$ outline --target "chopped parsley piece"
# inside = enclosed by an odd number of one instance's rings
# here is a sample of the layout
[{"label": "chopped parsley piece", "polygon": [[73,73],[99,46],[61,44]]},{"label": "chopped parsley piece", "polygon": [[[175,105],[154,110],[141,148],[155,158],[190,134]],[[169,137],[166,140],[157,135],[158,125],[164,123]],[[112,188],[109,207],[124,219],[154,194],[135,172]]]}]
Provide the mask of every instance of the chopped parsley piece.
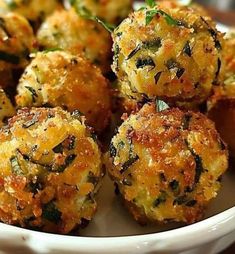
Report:
[{"label": "chopped parsley piece", "polygon": [[156,6],[156,1],[154,0],[145,0],[146,5],[147,5],[152,8]]},{"label": "chopped parsley piece", "polygon": [[97,17],[93,15],[92,14],[87,8],[83,6],[81,7],[82,6],[77,6],[76,3],[72,5],[75,7],[76,11],[78,14],[79,15],[83,18],[90,20],[95,21],[103,26],[108,32],[112,33],[115,28],[115,26],[106,22],[105,22]]},{"label": "chopped parsley piece", "polygon": [[122,165],[121,174],[125,172],[127,170],[128,170],[129,167],[132,166],[135,162],[139,160],[139,156],[137,155],[134,156],[129,158],[129,160],[127,161]]},{"label": "chopped parsley piece", "polygon": [[11,169],[12,167],[12,173],[16,175],[23,175],[23,172],[18,160],[19,159],[15,156],[12,156],[10,159]]},{"label": "chopped parsley piece", "polygon": [[158,197],[153,203],[153,207],[157,207],[161,204],[166,202],[166,198],[167,196],[166,192],[162,191],[161,191],[160,195]]},{"label": "chopped parsley piece", "polygon": [[56,224],[60,221],[62,213],[58,210],[53,201],[49,202],[48,204],[44,205],[42,212],[42,216],[43,218]]},{"label": "chopped parsley piece", "polygon": [[146,67],[147,66],[152,66],[154,69],[155,65],[155,64],[151,57],[148,57],[144,58],[138,58],[136,62],[136,65],[137,69]]},{"label": "chopped parsley piece", "polygon": [[174,180],[169,183],[170,188],[174,191],[177,191],[179,188],[179,182],[176,180]]},{"label": "chopped parsley piece", "polygon": [[154,9],[155,10],[150,10],[146,11],[146,18],[145,20],[146,26],[150,24],[150,23],[153,19],[156,14],[158,14],[165,18],[166,21],[168,25],[177,26],[179,25],[179,22],[170,16],[170,15],[163,11],[162,10]]},{"label": "chopped parsley piece", "polygon": [[32,100],[34,104],[36,102],[36,98],[38,98],[38,94],[37,94],[35,89],[29,86],[25,86],[26,89],[29,90],[30,94],[31,93]]},{"label": "chopped parsley piece", "polygon": [[192,56],[192,49],[191,49],[189,41],[187,41],[183,49],[183,53],[184,53],[190,57]]},{"label": "chopped parsley piece", "polygon": [[155,84],[157,84],[161,76],[162,72],[161,71],[159,72],[154,76],[155,82]]},{"label": "chopped parsley piece", "polygon": [[164,101],[160,100],[157,99],[156,102],[156,111],[159,112],[160,112],[169,108],[169,107]]}]

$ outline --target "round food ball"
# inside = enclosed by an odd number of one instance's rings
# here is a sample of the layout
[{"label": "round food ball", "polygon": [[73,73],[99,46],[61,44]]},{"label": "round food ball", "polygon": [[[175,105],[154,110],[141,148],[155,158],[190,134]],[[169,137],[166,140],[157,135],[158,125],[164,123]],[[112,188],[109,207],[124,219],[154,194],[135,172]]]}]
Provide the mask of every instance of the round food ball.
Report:
[{"label": "round food ball", "polygon": [[111,49],[111,36],[101,25],[94,21],[89,20],[81,17],[76,13],[74,9],[70,9],[69,11],[63,10],[57,11],[46,19],[39,30],[37,36],[38,41],[41,47],[45,49],[60,48],[70,52],[76,55],[84,54],[91,62],[100,67],[103,73],[107,73],[110,69]]},{"label": "round food ball", "polygon": [[56,9],[61,6],[60,0],[49,0],[51,1],[45,0],[31,0],[27,1],[23,0],[0,0],[0,12],[4,13],[9,12],[15,12],[20,14],[32,22],[36,22],[44,20],[45,17],[51,13]]},{"label": "round food ball", "polygon": [[235,122],[235,96],[233,97],[223,96],[217,97],[216,101],[215,99],[215,95],[211,100],[209,105],[208,116],[211,119],[215,122],[215,125],[218,131],[223,139],[228,145],[229,151],[230,149],[230,153],[229,155],[233,158],[235,158],[235,134],[234,130]]},{"label": "round food ball", "polygon": [[78,116],[76,112],[72,115],[58,107],[52,109],[40,108],[24,109],[18,112],[16,116],[9,120],[8,126],[0,130],[0,219],[2,222],[27,228],[50,232],[65,234],[70,232],[85,221],[90,221],[95,213],[97,205],[94,199],[94,195],[97,190],[97,185],[100,180],[102,173],[101,154],[97,145],[90,135],[84,123]]},{"label": "round food ball", "polygon": [[222,57],[223,35],[216,30],[214,22],[208,17],[203,17],[194,9],[187,6],[176,5],[173,9],[167,6],[166,2],[160,3],[155,7],[142,9],[133,13],[116,28],[113,35],[114,44],[113,48],[114,56],[113,70],[117,75],[120,80],[121,86],[121,92],[126,96],[140,100],[144,97],[151,99],[158,97],[170,102],[187,101],[201,103],[205,101],[211,93],[213,84],[218,84],[222,73],[223,62]]},{"label": "round food ball", "polygon": [[235,158],[235,134],[234,130],[235,122],[235,32],[230,32],[232,33],[227,34],[225,42],[224,52],[225,68],[225,78],[223,86],[215,87],[213,96],[209,98],[207,102],[208,110],[208,117],[214,121],[217,129],[222,137],[228,145],[230,152],[231,157]]},{"label": "round food ball", "polygon": [[124,0],[120,1],[114,0],[99,0],[95,1],[91,0],[74,0],[72,4],[75,8],[88,10],[93,16],[96,16],[104,21],[112,24],[116,24],[118,25],[122,20],[128,16],[128,15],[132,10],[132,8],[133,0]]},{"label": "round food ball", "polygon": [[94,127],[96,131],[100,132],[107,126],[110,114],[110,91],[106,80],[102,75],[100,70],[84,58],[61,51],[56,51],[37,53],[31,64],[26,69],[20,80],[17,90],[16,102],[19,107],[26,107],[48,105],[53,107],[60,106],[71,112],[75,110],[78,110],[86,116],[87,121],[90,126]]},{"label": "round food ball", "polygon": [[221,139],[214,126],[213,122],[200,113],[184,112],[177,109],[167,109],[160,112],[156,112],[156,106],[146,104],[139,112],[131,116],[125,120],[112,140],[106,160],[106,167],[111,177],[117,185],[124,200],[129,210],[136,220],[142,223],[149,221],[156,222],[166,222],[171,221],[191,223],[198,221],[202,218],[205,207],[211,199],[215,197],[221,186],[220,180],[222,175],[226,170],[228,166],[228,152],[226,146]]},{"label": "round food ball", "polygon": [[1,14],[0,17],[1,22],[0,31],[0,72],[16,69],[23,68],[29,63],[29,54],[36,49],[36,39],[34,36],[33,31],[30,25],[26,19],[22,16],[15,13],[10,13],[6,14]]}]

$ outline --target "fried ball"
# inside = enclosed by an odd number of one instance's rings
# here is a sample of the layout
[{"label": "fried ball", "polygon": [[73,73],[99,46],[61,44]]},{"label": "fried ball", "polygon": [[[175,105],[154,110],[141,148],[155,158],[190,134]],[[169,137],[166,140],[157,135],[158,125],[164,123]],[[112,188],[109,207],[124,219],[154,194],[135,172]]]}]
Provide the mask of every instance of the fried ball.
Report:
[{"label": "fried ball", "polygon": [[111,42],[111,37],[107,31],[98,23],[81,17],[76,13],[74,9],[70,9],[69,11],[65,10],[58,11],[53,14],[45,20],[38,32],[37,37],[39,44],[45,49],[56,48],[60,48],[71,52],[76,55],[80,54],[84,54],[90,61],[100,67],[103,73],[109,72],[110,68]]},{"label": "fried ball", "polygon": [[15,109],[10,100],[2,88],[0,88],[0,127],[4,124],[4,120],[9,117],[13,117],[11,116],[15,115]]},{"label": "fried ball", "polygon": [[214,22],[208,17],[203,17],[195,10],[187,6],[181,6],[179,5],[174,8],[167,7],[166,2],[160,3],[155,7],[142,9],[133,13],[116,28],[113,35],[114,44],[113,48],[114,56],[113,70],[117,75],[121,83],[121,92],[127,96],[139,100],[143,97],[164,99],[168,102],[195,102],[200,103],[205,101],[211,93],[213,84],[217,84],[222,76],[223,63],[221,50],[223,46],[223,35],[216,30]]},{"label": "fried ball", "polygon": [[0,12],[4,13],[11,12],[15,12],[20,14],[32,22],[36,22],[44,20],[46,16],[50,14],[56,9],[60,7],[61,5],[59,0],[49,0],[51,1],[45,0],[26,0],[28,1],[22,0],[0,0]]},{"label": "fried ball", "polygon": [[97,145],[91,136],[83,122],[79,117],[76,112],[72,115],[60,108],[47,109],[43,108],[25,109],[18,111],[16,116],[9,120],[8,126],[0,131],[0,220],[5,223],[38,230],[66,234],[73,230],[85,220],[91,220],[96,210],[97,205],[94,199],[98,184],[102,174],[101,168],[101,154]]},{"label": "fried ball", "polygon": [[128,16],[128,15],[132,10],[132,8],[133,0],[124,0],[120,1],[114,0],[99,0],[95,1],[91,0],[75,0],[74,2],[73,0],[73,5],[75,8],[88,10],[91,14],[98,17],[106,22],[113,24],[117,24],[118,25],[122,20]]},{"label": "fried ball", "polygon": [[60,106],[71,112],[77,109],[86,116],[88,124],[95,128],[99,132],[103,130],[108,124],[110,113],[110,97],[108,85],[106,80],[102,75],[99,69],[84,58],[72,55],[69,53],[61,51],[53,51],[47,52],[37,53],[31,64],[26,69],[20,80],[17,90],[16,102],[19,107],[26,107],[48,105],[53,107],[56,106]]},{"label": "fried ball", "polygon": [[6,72],[13,69],[17,69],[26,67],[29,62],[29,54],[36,49],[36,39],[34,36],[33,31],[27,20],[22,16],[15,13],[9,13],[7,14],[0,15],[0,24],[1,22],[0,29],[0,72]]},{"label": "fried ball", "polygon": [[235,134],[234,130],[235,122],[235,97],[230,97],[222,96],[217,99],[214,103],[210,105],[210,107],[208,111],[208,117],[214,121],[217,129],[223,139],[228,145],[230,152],[230,156],[235,159]]},{"label": "fried ball", "polygon": [[226,170],[228,166],[228,152],[226,146],[215,129],[213,122],[201,113],[185,112],[176,109],[167,109],[160,112],[156,112],[156,106],[146,104],[138,113],[127,118],[118,130],[117,134],[112,140],[106,160],[106,166],[109,173],[118,187],[123,198],[129,210],[136,220],[142,223],[147,221],[158,222],[162,222],[173,221],[191,223],[198,221],[202,218],[204,209],[210,200],[216,196],[221,186],[220,181],[222,175]]}]

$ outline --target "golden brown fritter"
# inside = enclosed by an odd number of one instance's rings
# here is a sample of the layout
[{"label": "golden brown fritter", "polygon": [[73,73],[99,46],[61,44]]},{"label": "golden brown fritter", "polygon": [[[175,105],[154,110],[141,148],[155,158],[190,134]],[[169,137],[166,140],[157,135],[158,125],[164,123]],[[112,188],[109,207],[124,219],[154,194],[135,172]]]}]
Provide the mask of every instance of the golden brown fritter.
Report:
[{"label": "golden brown fritter", "polygon": [[60,108],[49,109],[41,108],[25,109],[18,111],[16,116],[9,120],[8,126],[0,130],[0,220],[5,223],[50,232],[66,234],[73,230],[83,222],[91,220],[96,210],[96,204],[94,197],[102,174],[101,155],[98,146],[91,137],[83,121],[76,112],[71,115]]},{"label": "golden brown fritter", "polygon": [[177,6],[174,8],[169,8],[165,1],[152,8],[148,7],[135,12],[122,22],[120,26],[115,29],[113,36],[114,43],[113,50],[115,55],[114,58],[113,70],[117,75],[121,83],[121,92],[127,96],[139,100],[143,97],[147,97],[151,99],[158,97],[166,100],[170,102],[186,101],[195,102],[199,104],[207,99],[211,93],[213,84],[218,84],[222,75],[223,63],[221,50],[223,46],[223,35],[216,30],[214,22],[208,17],[202,17],[195,9],[185,6]]},{"label": "golden brown fritter", "polygon": [[36,39],[34,36],[33,31],[27,20],[22,16],[15,13],[4,14],[0,15],[0,72],[5,72],[8,74],[8,70],[23,68],[29,63],[29,54],[36,49]]},{"label": "golden brown fritter", "polygon": [[96,16],[104,21],[112,24],[116,24],[118,25],[123,19],[127,17],[130,12],[132,11],[132,8],[133,0],[124,0],[120,1],[114,0],[95,0],[97,1],[91,0],[76,0],[72,3],[75,8],[88,10],[92,15]]},{"label": "golden brown fritter", "polygon": [[222,96],[217,99],[217,100],[212,103],[214,104],[210,104],[210,108],[208,111],[208,117],[213,120],[218,131],[223,139],[228,145],[230,152],[230,156],[234,158],[235,158],[235,133],[234,129],[235,123],[235,97],[230,97]]},{"label": "golden brown fritter", "polygon": [[53,14],[46,19],[39,30],[37,36],[40,46],[45,49],[56,48],[60,48],[68,51],[76,55],[84,54],[90,61],[100,67],[103,73],[107,73],[110,69],[111,47],[111,36],[101,25],[94,21],[89,20],[81,17],[76,13],[74,9],[70,9],[69,11],[65,10],[58,11]]},{"label": "golden brown fritter", "polygon": [[27,67],[21,79],[17,88],[18,94],[16,97],[16,102],[19,107],[26,107],[48,105],[53,107],[56,106],[60,106],[71,112],[76,109],[83,113],[86,116],[88,124],[95,128],[96,131],[101,132],[108,124],[110,113],[110,91],[106,80],[102,75],[100,70],[89,62],[87,59],[61,51],[55,51],[47,52],[37,53],[31,64]]},{"label": "golden brown fritter", "polygon": [[214,123],[205,116],[200,113],[184,112],[177,109],[168,109],[160,112],[156,112],[156,106],[146,104],[139,112],[131,116],[125,120],[112,140],[106,160],[106,167],[111,177],[117,185],[130,211],[136,220],[142,222],[148,220],[155,222],[162,222],[173,221],[191,223],[198,221],[202,218],[204,209],[210,200],[215,197],[220,188],[220,180],[222,175],[226,170],[228,166],[228,152],[226,146],[221,139],[214,126]]},{"label": "golden brown fritter", "polygon": [[57,0],[26,0],[28,1],[22,0],[0,0],[0,13],[15,12],[19,14],[20,14],[32,22],[39,22],[45,19],[45,17],[52,13],[55,9],[61,7],[61,1]]},{"label": "golden brown fritter", "polygon": [[1,87],[0,90],[0,128],[3,124],[5,119],[14,115],[15,115],[15,109],[10,100],[7,96],[3,89]]},{"label": "golden brown fritter", "polygon": [[217,87],[214,88],[214,93],[212,97],[210,97],[207,103],[208,107],[208,115],[215,123],[217,129],[222,137],[227,143],[230,150],[230,156],[235,158],[235,138],[234,134],[235,116],[235,33],[232,32],[227,35],[225,42],[224,53],[223,57],[225,61],[225,78],[223,86]]}]

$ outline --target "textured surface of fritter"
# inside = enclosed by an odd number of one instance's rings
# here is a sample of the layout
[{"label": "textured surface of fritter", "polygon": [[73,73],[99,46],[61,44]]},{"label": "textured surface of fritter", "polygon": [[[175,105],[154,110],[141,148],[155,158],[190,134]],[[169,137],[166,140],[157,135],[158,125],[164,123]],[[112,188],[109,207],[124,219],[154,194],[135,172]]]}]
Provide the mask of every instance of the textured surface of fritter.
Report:
[{"label": "textured surface of fritter", "polygon": [[204,209],[210,200],[216,196],[220,188],[220,182],[221,176],[226,170],[228,166],[228,153],[226,147],[215,129],[213,122],[200,113],[184,112],[177,109],[170,109],[156,113],[155,105],[145,105],[138,113],[127,118],[118,130],[118,134],[113,139],[107,157],[106,167],[111,177],[117,185],[130,211],[136,220],[142,222],[150,221],[157,222],[177,221],[181,222],[192,223],[202,218]]},{"label": "textured surface of fritter", "polygon": [[217,84],[222,76],[222,57],[223,37],[221,33],[216,30],[214,22],[208,17],[202,17],[195,9],[185,6],[177,6],[174,8],[168,8],[165,1],[152,8],[143,9],[135,12],[122,22],[120,26],[115,30],[113,35],[114,43],[113,49],[115,54],[114,59],[113,69],[119,78],[121,83],[121,92],[125,95],[140,100],[143,96],[151,99],[157,97],[162,98],[168,101],[187,101],[200,103],[206,100],[211,93],[213,84]]},{"label": "textured surface of fritter", "polygon": [[40,108],[24,109],[18,112],[16,116],[9,120],[9,125],[0,131],[0,220],[6,223],[39,230],[67,234],[85,221],[92,218],[96,209],[96,203],[94,199],[94,195],[102,173],[101,168],[101,155],[98,146],[91,137],[84,124],[75,112],[71,115],[59,108],[50,109]]},{"label": "textured surface of fritter", "polygon": [[47,18],[40,28],[37,36],[40,46],[45,49],[56,48],[61,48],[69,51],[76,55],[85,53],[84,54],[90,61],[100,67],[104,74],[110,70],[111,44],[111,36],[101,25],[94,21],[89,20],[81,17],[76,13],[74,9],[70,9],[69,11],[64,10],[58,11],[53,14]]},{"label": "textured surface of fritter", "polygon": [[26,0],[28,1],[22,0],[0,0],[0,12],[6,13],[7,12],[15,12],[20,14],[29,20],[35,22],[42,21],[45,17],[51,13],[56,9],[61,6],[61,4],[59,0]]},{"label": "textured surface of fritter", "polygon": [[86,116],[88,124],[95,128],[97,131],[101,131],[107,126],[110,114],[110,95],[108,85],[106,80],[102,75],[100,70],[95,66],[90,63],[87,59],[61,51],[53,51],[51,52],[47,52],[37,53],[31,64],[27,67],[22,77],[17,88],[18,94],[16,97],[16,102],[19,107],[26,107],[47,105],[52,106],[61,106],[69,111],[78,110]]},{"label": "textured surface of fritter", "polygon": [[0,29],[0,71],[4,71],[15,68],[24,68],[29,62],[29,55],[36,47],[36,39],[34,36],[33,31],[30,25],[26,19],[22,16],[15,13],[10,13],[6,14],[0,14],[0,24],[1,22]]},{"label": "textured surface of fritter", "polygon": [[3,122],[6,118],[11,117],[15,114],[15,109],[10,100],[7,96],[3,89],[0,88],[0,126],[4,125],[3,124]]},{"label": "textured surface of fritter", "polygon": [[73,0],[73,5],[75,8],[86,9],[93,15],[96,16],[104,21],[105,21],[112,24],[119,24],[122,20],[128,16],[128,15],[132,10],[132,0],[124,0],[120,1],[114,0],[96,0],[98,1],[90,0],[75,0],[74,2]]}]

